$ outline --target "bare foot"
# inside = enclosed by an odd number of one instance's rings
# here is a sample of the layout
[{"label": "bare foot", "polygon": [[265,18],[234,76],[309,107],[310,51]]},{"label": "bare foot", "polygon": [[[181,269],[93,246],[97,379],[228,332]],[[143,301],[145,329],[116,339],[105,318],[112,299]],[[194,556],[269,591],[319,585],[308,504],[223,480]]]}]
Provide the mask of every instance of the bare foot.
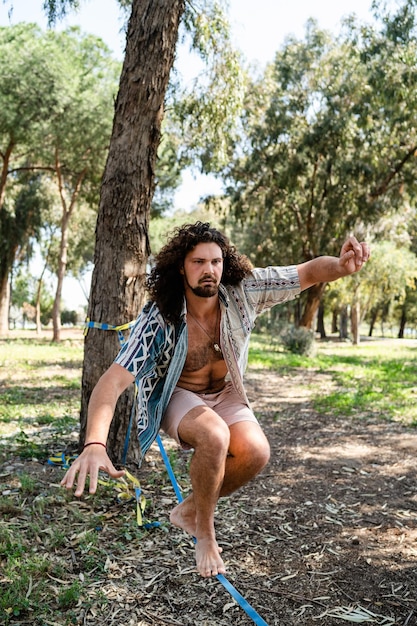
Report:
[{"label": "bare foot", "polygon": [[[201,539],[196,544],[196,556],[197,570],[202,576],[207,577],[225,572],[225,567],[223,562],[219,555],[223,550],[215,540]],[[188,533],[195,538],[196,534],[196,516],[193,499],[190,497],[183,501],[172,510],[170,516],[170,520],[172,524]]]},{"label": "bare foot", "polygon": [[196,514],[193,500],[188,498],[179,504],[171,511],[170,520],[172,524],[190,534],[191,536],[195,537],[196,533]]},{"label": "bare foot", "polygon": [[219,574],[224,574],[226,570],[224,563],[220,556],[217,542],[212,539],[199,539],[196,544],[196,564],[199,574],[204,577],[216,576]]}]

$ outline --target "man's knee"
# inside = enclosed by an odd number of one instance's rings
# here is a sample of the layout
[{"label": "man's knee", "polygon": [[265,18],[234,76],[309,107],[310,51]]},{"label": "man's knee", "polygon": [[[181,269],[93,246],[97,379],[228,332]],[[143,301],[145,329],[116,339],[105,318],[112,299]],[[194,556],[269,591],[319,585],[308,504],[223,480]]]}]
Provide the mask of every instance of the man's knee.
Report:
[{"label": "man's knee", "polygon": [[252,464],[260,471],[266,466],[270,459],[270,446],[268,440],[264,437],[248,442],[246,454],[252,459]]},{"label": "man's knee", "polygon": [[181,439],[192,445],[196,450],[199,446],[210,450],[227,453],[230,442],[230,432],[228,427],[222,418],[213,411],[209,409],[200,407],[194,407],[183,419],[178,430]]},{"label": "man's knee", "polygon": [[[239,429],[241,431],[238,437],[232,435],[232,442],[230,451],[233,456],[237,456],[243,459],[257,471],[261,471],[266,466],[270,459],[270,446],[268,441],[260,427],[255,428],[249,427],[246,432],[244,427]],[[245,424],[243,422],[239,424]]]}]

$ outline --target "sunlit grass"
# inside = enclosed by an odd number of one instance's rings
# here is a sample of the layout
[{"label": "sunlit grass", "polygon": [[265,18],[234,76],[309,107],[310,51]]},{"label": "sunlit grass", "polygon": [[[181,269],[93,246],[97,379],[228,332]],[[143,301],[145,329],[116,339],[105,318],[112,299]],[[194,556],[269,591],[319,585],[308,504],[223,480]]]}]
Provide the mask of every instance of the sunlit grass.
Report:
[{"label": "sunlit grass", "polygon": [[313,397],[314,408],[320,412],[338,415],[365,417],[376,416],[383,420],[397,420],[407,424],[417,426],[417,341],[408,341],[394,340],[366,341],[356,346],[346,342],[317,342],[315,357],[287,354],[281,346],[265,336],[254,335],[250,351],[249,362],[252,367],[270,369],[287,375],[297,371],[301,368],[311,369],[328,376],[328,385],[322,384]]},{"label": "sunlit grass", "polygon": [[83,354],[83,340],[64,341],[57,345],[46,339],[28,339],[10,338],[0,340],[0,435],[9,435],[19,430],[23,431],[41,425],[53,424],[58,430],[68,426],[68,420],[78,421],[80,400],[82,358]]}]

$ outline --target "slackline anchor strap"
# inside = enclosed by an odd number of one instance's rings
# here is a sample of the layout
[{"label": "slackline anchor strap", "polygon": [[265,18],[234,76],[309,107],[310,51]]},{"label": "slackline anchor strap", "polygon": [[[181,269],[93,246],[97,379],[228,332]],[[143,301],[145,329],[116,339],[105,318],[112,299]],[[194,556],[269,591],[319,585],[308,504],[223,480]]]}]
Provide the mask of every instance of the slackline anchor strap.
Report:
[{"label": "slackline anchor strap", "polygon": [[126,340],[122,332],[129,329],[134,325],[136,320],[120,325],[110,325],[112,324],[91,321],[88,317],[84,323],[84,337],[87,333],[89,328],[94,328],[104,330],[111,330],[117,332],[119,341],[122,347],[126,341]]},{"label": "slackline anchor strap", "polygon": [[[237,590],[223,574],[219,574],[215,577],[225,588],[233,598],[254,622],[258,626],[268,626],[267,623]],[[169,476],[179,503],[183,501],[183,497],[171,465],[160,435],[158,434],[156,439]]]}]

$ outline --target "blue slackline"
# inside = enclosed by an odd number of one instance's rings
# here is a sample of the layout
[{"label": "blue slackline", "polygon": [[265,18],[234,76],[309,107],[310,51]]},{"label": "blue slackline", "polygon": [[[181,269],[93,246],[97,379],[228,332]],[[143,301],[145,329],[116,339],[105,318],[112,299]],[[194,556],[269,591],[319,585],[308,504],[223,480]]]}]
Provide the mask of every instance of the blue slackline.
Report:
[{"label": "blue slackline", "polygon": [[[259,626],[269,626],[258,613],[236,589],[223,574],[218,574],[216,577],[235,600],[253,621],[253,622]],[[158,445],[174,490],[177,496],[178,502],[183,502],[183,497],[171,465],[159,433],[156,440]]]}]

